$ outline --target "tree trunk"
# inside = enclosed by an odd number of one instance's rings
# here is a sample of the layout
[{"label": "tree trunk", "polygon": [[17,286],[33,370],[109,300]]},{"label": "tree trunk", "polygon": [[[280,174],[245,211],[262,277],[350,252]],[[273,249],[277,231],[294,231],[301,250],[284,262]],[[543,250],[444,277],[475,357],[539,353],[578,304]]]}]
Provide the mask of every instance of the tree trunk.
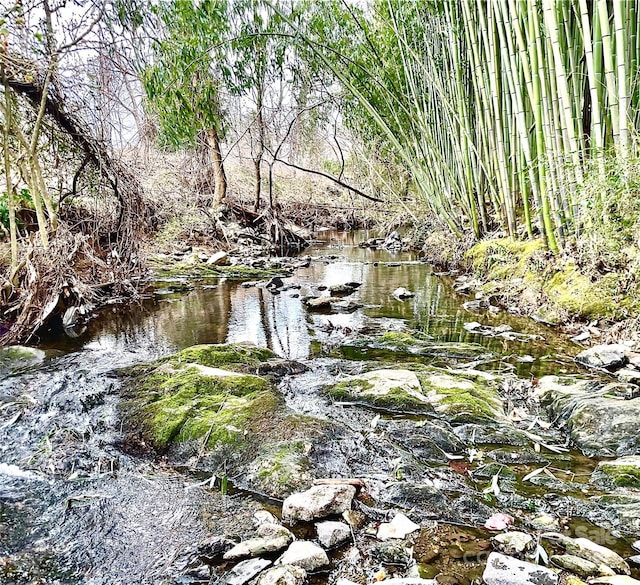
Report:
[{"label": "tree trunk", "polygon": [[211,163],[213,169],[214,177],[215,204],[218,205],[222,202],[226,195],[227,186],[227,182],[217,129],[213,127],[207,131],[207,139],[209,148]]},{"label": "tree trunk", "polygon": [[262,91],[260,87],[258,90],[259,93],[257,107],[257,113],[256,122],[258,130],[258,147],[257,152],[254,158],[255,180],[254,211],[258,211],[260,206],[261,194],[261,183],[262,179],[261,168],[262,159],[264,155],[264,144],[265,134],[264,121],[262,109]]}]

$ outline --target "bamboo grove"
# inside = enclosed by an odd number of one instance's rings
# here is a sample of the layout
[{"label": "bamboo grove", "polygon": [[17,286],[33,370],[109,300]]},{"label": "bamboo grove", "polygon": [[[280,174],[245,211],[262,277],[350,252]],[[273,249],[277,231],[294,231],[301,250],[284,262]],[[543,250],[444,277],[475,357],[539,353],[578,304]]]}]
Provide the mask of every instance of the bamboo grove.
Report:
[{"label": "bamboo grove", "polygon": [[363,19],[361,53],[345,66],[324,58],[364,112],[366,123],[373,124],[414,177],[416,189],[427,205],[457,236],[472,231],[477,238],[497,228],[514,237],[542,237],[550,250],[557,252],[567,239],[582,230],[586,208],[598,202],[585,199],[581,188],[587,175],[606,172],[605,160],[613,158],[622,162],[636,156],[639,115],[638,65],[640,61],[640,3],[636,0],[473,0],[461,2],[405,2],[401,0],[379,0],[366,27]]}]

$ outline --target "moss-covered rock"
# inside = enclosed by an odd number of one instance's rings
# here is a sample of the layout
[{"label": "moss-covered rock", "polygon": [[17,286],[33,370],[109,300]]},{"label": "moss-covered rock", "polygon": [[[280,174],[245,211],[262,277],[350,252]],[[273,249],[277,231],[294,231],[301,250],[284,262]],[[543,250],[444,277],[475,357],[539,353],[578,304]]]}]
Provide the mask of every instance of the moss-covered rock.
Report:
[{"label": "moss-covered rock", "polygon": [[636,395],[637,387],[628,384],[586,380],[573,377],[546,376],[540,379],[535,389],[535,395],[549,411],[552,419],[565,423],[574,444],[588,456],[610,457],[615,456],[640,455],[640,398],[625,399]]},{"label": "moss-covered rock", "polygon": [[6,374],[14,370],[36,364],[44,360],[45,356],[45,352],[40,349],[17,345],[0,348],[0,374]]},{"label": "moss-covered rock", "polygon": [[255,460],[249,465],[246,476],[247,482],[259,491],[271,496],[280,497],[305,489],[311,484],[315,476],[312,463],[308,456],[312,446],[311,442],[301,439],[280,442],[263,446]]},{"label": "moss-covered rock", "polygon": [[351,377],[327,389],[330,397],[336,400],[346,400],[396,412],[422,413],[433,412],[440,415],[449,422],[459,423],[470,422],[492,422],[498,420],[506,420],[501,400],[495,386],[496,379],[491,375],[482,372],[446,370],[433,367],[415,366],[415,371],[407,369],[382,369]]},{"label": "moss-covered rock", "polygon": [[422,389],[435,411],[449,422],[460,423],[490,422],[506,420],[502,402],[496,388],[496,378],[488,374],[471,371],[444,371],[419,372]]},{"label": "moss-covered rock", "polygon": [[125,427],[130,437],[135,437],[169,457],[170,461],[182,464],[196,454],[199,466],[208,471],[214,472],[224,462],[227,474],[234,477],[237,485],[263,492],[275,497],[283,497],[292,491],[308,484],[315,477],[318,463],[309,456],[315,445],[325,443],[333,426],[327,422],[296,414],[287,408],[281,395],[268,379],[246,372],[258,370],[275,361],[273,352],[252,346],[228,344],[194,346],[163,359],[125,371],[123,413]]},{"label": "moss-covered rock", "polygon": [[432,410],[429,400],[422,392],[420,381],[415,372],[403,369],[388,369],[384,370],[377,370],[349,378],[329,388],[328,393],[333,400],[346,400],[361,403],[388,410],[402,412],[427,412]]},{"label": "moss-covered rock", "polygon": [[222,277],[240,280],[252,280],[265,279],[277,276],[288,276],[288,271],[281,269],[256,268],[244,265],[218,266],[199,261],[197,255],[191,255],[179,261],[166,257],[151,257],[148,262],[153,271],[154,277],[159,280],[179,278],[186,278],[192,280],[203,280]]},{"label": "moss-covered rock", "polygon": [[280,405],[280,400],[268,381],[256,376],[242,374],[187,362],[175,369],[168,363],[158,367],[136,385],[136,397],[132,402],[141,418],[146,439],[159,449],[163,449],[173,442],[177,443],[200,439],[206,440],[205,448],[216,449],[224,445],[233,446],[245,440],[248,434],[257,431],[263,416],[273,416]]},{"label": "moss-covered rock", "polygon": [[627,456],[613,460],[600,462],[593,476],[594,480],[603,479],[607,479],[617,486],[625,487],[640,488],[640,456]]}]

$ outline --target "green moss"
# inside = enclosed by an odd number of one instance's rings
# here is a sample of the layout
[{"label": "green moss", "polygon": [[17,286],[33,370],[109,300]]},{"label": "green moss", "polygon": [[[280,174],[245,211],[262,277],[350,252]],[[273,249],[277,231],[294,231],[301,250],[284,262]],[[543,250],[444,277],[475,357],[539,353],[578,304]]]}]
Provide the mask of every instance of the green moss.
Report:
[{"label": "green moss", "polygon": [[640,458],[632,457],[633,462],[624,463],[624,458],[610,462],[601,462],[598,468],[598,472],[607,476],[616,486],[625,487],[640,488]]},{"label": "green moss", "polygon": [[169,360],[173,364],[190,363],[195,363],[209,367],[222,367],[232,365],[257,365],[260,363],[276,357],[274,353],[268,349],[255,346],[238,344],[209,344],[203,345],[192,346],[181,351]]},{"label": "green moss", "polygon": [[404,412],[417,411],[423,412],[432,410],[431,406],[426,402],[411,394],[401,387],[395,387],[391,388],[384,394],[379,394],[370,391],[376,386],[371,382],[364,379],[354,378],[354,379],[343,381],[329,388],[327,392],[331,398],[338,401],[347,400],[362,403],[375,407],[388,410]]},{"label": "green moss", "polygon": [[616,301],[618,276],[611,273],[600,278],[595,282],[580,273],[576,266],[569,263],[563,270],[557,272],[543,284],[543,289],[551,301],[574,316],[586,319],[600,317],[614,318],[619,316],[620,306]]},{"label": "green moss", "polygon": [[529,274],[538,270],[542,262],[545,250],[543,241],[539,239],[521,241],[508,238],[483,240],[470,249],[465,256],[469,259],[475,272],[485,278],[501,280],[507,278],[524,278]]},{"label": "green moss", "polygon": [[376,339],[376,343],[395,348],[399,350],[407,350],[413,347],[423,345],[425,341],[430,341],[429,337],[419,333],[411,334],[404,332],[387,332]]},{"label": "green moss", "polygon": [[449,422],[467,423],[493,421],[502,417],[503,413],[502,403],[496,391],[488,382],[477,377],[473,380],[458,374],[454,376],[447,374],[419,374],[423,390],[430,398],[436,411],[446,417]]},{"label": "green moss", "polygon": [[208,436],[207,446],[213,448],[220,444],[234,443],[243,439],[246,431],[250,433],[252,423],[264,414],[272,412],[281,404],[268,382],[256,376],[241,375],[217,376],[205,375],[196,367],[189,367],[176,371],[167,371],[166,366],[138,382],[135,391],[137,396],[133,401],[141,417],[146,434],[156,447],[165,449],[170,443],[186,441]]},{"label": "green moss", "polygon": [[178,368],[186,364],[197,364],[208,367],[221,368],[236,372],[244,372],[251,373],[260,364],[276,357],[270,349],[245,344],[205,344],[189,347],[171,356],[159,359],[153,362],[122,369],[121,373],[133,379],[153,373],[162,363]]},{"label": "green moss", "polygon": [[241,280],[258,279],[265,279],[277,276],[284,276],[286,272],[282,270],[257,268],[242,265],[230,266],[216,266],[197,261],[173,261],[169,259],[156,257],[147,260],[154,274],[157,279],[166,279],[182,277],[197,280],[203,280],[211,278],[224,278]]},{"label": "green moss", "polygon": [[280,442],[263,448],[261,453],[252,464],[249,473],[253,484],[266,493],[282,495],[290,493],[311,482],[309,471],[311,464],[307,456],[307,454],[311,446],[308,442],[301,440]]}]

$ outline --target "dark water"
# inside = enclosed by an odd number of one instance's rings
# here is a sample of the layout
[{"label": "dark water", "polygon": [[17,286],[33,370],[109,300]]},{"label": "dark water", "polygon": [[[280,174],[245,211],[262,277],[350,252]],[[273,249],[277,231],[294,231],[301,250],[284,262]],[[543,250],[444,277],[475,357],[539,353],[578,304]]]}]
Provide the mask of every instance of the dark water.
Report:
[{"label": "dark water", "polygon": [[[320,243],[304,252],[313,258],[310,266],[299,270],[284,283],[301,285],[276,295],[261,287],[244,288],[237,280],[216,280],[185,293],[169,293],[161,282],[155,294],[139,306],[117,307],[103,311],[80,335],[43,338],[38,347],[46,353],[45,361],[0,379],[0,583],[87,583],[92,585],[166,582],[184,549],[210,534],[246,535],[252,511],[262,505],[242,493],[227,498],[201,484],[202,478],[180,473],[158,461],[123,450],[118,420],[118,380],[113,369],[152,359],[200,343],[250,342],[270,348],[283,357],[302,360],[313,359],[319,373],[336,353],[349,359],[363,357],[346,350],[351,334],[408,329],[424,332],[440,342],[477,342],[524,377],[575,370],[571,357],[579,349],[551,329],[508,314],[471,314],[460,307],[469,297],[454,293],[452,278],[437,276],[414,255],[358,248],[357,243],[370,234],[325,232]],[[352,298],[365,306],[354,313],[325,315],[308,313],[297,296],[317,292],[318,288],[351,281],[363,283]],[[517,332],[541,336],[540,340],[526,342],[497,339],[467,332],[463,325],[471,320],[490,325],[508,324]],[[401,302],[390,294],[400,286],[415,292],[415,297]]]}]

